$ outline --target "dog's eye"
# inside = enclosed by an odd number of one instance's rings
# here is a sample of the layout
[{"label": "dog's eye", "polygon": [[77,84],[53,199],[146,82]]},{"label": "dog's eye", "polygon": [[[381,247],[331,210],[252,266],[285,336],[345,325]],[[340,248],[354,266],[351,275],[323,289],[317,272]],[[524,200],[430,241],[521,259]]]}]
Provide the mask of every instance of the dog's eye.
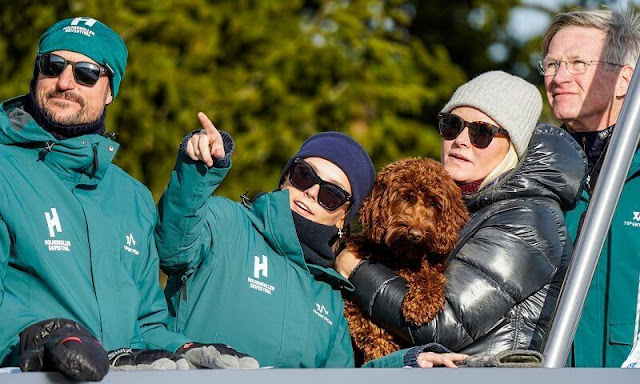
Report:
[{"label": "dog's eye", "polygon": [[424,205],[427,207],[439,208],[439,203],[437,200],[430,198],[425,198],[424,201]]},{"label": "dog's eye", "polygon": [[412,194],[404,194],[402,197],[403,200],[408,203],[413,204],[416,202],[416,196]]}]

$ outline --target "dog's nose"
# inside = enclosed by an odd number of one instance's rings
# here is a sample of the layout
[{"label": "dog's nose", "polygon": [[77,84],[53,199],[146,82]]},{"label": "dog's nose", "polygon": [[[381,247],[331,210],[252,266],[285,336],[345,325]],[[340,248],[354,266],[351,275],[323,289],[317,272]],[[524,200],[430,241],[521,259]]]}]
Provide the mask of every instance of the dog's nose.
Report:
[{"label": "dog's nose", "polygon": [[419,230],[415,228],[410,228],[408,232],[409,241],[410,240],[416,242],[421,240],[423,236],[420,230]]}]

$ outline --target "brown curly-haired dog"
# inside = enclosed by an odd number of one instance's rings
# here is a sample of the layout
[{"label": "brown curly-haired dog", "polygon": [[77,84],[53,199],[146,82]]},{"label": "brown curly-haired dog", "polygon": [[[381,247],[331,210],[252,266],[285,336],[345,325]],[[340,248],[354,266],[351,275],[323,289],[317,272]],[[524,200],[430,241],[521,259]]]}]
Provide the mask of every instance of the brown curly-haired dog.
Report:
[{"label": "brown curly-haired dog", "polygon": [[[462,199],[461,191],[445,170],[441,164],[432,159],[408,158],[391,163],[379,172],[373,191],[362,204],[360,220],[364,228],[364,234],[351,239],[346,246],[361,258],[379,262],[393,269],[408,282],[408,289],[402,304],[403,314],[406,320],[419,326],[428,322],[444,307],[445,264],[447,256],[455,247],[460,230],[467,223],[469,216]],[[403,342],[376,324],[353,303],[345,300],[345,314],[357,353],[363,353],[364,362],[386,355],[403,347]]]}]

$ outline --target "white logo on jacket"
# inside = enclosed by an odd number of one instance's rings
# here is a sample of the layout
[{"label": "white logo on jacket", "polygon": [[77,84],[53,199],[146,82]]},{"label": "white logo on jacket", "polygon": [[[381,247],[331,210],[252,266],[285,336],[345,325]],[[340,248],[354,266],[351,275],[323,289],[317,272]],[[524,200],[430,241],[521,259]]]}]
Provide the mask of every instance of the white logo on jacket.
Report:
[{"label": "white logo on jacket", "polygon": [[125,235],[126,242],[127,244],[123,246],[126,251],[135,255],[139,255],[139,251],[138,250],[134,248],[136,242],[132,233],[128,234],[130,235]]},{"label": "white logo on jacket", "polygon": [[633,214],[633,221],[629,220],[625,220],[624,223],[625,226],[631,226],[636,228],[640,228],[640,212],[632,212]]},{"label": "white logo on jacket", "polygon": [[[60,218],[55,207],[52,207],[50,212],[44,212],[49,234],[49,237],[55,238],[57,234],[62,234],[62,227]],[[45,245],[49,251],[59,251],[70,252],[71,244],[70,240],[47,239],[43,241]]]},{"label": "white logo on jacket", "polygon": [[258,256],[254,256],[254,272],[253,274],[254,278],[259,279],[261,275],[265,277],[268,277],[268,258],[264,255],[263,254],[261,260]]},{"label": "white logo on jacket", "polygon": [[316,309],[319,313],[323,314],[328,315],[329,313],[325,306],[320,304],[316,303]]},{"label": "white logo on jacket", "polygon": [[44,213],[48,228],[50,237],[55,237],[57,232],[62,234],[62,228],[60,220],[56,208],[51,208],[51,212],[46,212]]},{"label": "white logo on jacket", "polygon": [[276,288],[272,285],[268,284],[259,280],[261,276],[266,278],[268,275],[268,257],[262,254],[260,258],[259,256],[254,256],[254,260],[253,277],[255,278],[248,277],[249,287],[252,289],[271,295]]},{"label": "white logo on jacket", "polygon": [[316,308],[312,310],[314,314],[315,314],[326,322],[330,325],[333,325],[333,322],[326,316],[330,314],[328,310],[325,306],[318,303],[315,303]]}]

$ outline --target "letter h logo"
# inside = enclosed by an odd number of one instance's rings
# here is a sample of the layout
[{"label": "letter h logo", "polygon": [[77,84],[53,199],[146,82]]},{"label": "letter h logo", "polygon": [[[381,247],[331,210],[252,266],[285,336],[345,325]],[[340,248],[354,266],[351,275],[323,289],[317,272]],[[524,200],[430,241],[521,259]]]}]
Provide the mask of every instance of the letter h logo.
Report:
[{"label": "letter h logo", "polygon": [[92,18],[77,17],[73,19],[70,25],[75,26],[79,24],[80,22],[84,22],[84,23],[87,27],[91,27],[98,21]]},{"label": "letter h logo", "polygon": [[254,278],[259,279],[260,275],[267,277],[268,275],[268,260],[266,256],[264,255],[263,254],[261,260],[259,256],[254,256]]},{"label": "letter h logo", "polygon": [[56,208],[51,208],[51,213],[47,212],[44,213],[46,219],[50,237],[55,237],[56,232],[61,233],[62,231],[61,224]]}]

